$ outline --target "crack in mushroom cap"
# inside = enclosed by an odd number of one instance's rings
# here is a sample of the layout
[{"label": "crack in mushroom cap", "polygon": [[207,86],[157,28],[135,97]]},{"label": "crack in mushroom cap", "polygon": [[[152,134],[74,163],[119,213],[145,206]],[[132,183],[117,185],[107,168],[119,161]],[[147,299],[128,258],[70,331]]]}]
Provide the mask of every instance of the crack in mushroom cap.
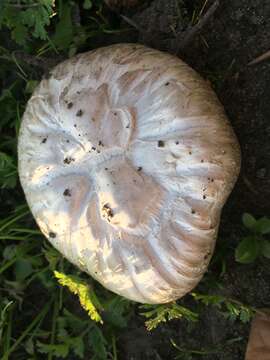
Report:
[{"label": "crack in mushroom cap", "polygon": [[236,181],[240,166],[240,153],[238,143],[221,105],[209,85],[191,68],[176,57],[136,44],[118,44],[81,54],[56,66],[51,72],[50,78],[42,80],[27,104],[20,131],[18,150],[20,179],[30,208],[41,230],[54,246],[68,259],[112,291],[133,300],[144,303],[164,303],[177,299],[191,290],[199,281],[206,270],[215,245],[221,210]]}]

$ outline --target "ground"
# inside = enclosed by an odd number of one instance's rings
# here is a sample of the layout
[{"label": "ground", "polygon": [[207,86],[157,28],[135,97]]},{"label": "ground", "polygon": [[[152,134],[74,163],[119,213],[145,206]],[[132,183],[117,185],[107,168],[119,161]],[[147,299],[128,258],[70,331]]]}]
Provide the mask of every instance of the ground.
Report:
[{"label": "ground", "polygon": [[[252,264],[245,265],[235,262],[234,251],[245,231],[241,222],[243,212],[252,213],[255,217],[270,216],[270,104],[269,100],[270,88],[270,60],[249,67],[249,62],[269,49],[270,25],[270,0],[220,0],[220,5],[203,30],[183,49],[177,55],[194,68],[211,83],[226,111],[240,143],[242,155],[242,165],[240,177],[223,211],[215,254],[224,258],[222,271],[220,257],[218,262],[213,261],[206,275],[195,291],[222,295],[239,301],[255,308],[270,307],[270,261],[262,257]],[[134,306],[126,328],[117,333],[117,360],[169,360],[178,359],[191,360],[195,359],[214,360],[243,360],[251,324],[229,320],[214,306],[201,306],[199,321],[194,323],[183,320],[175,320],[162,324],[156,329],[150,332],[146,330],[140,308]],[[121,42],[138,42],[175,54],[181,47],[186,28],[195,10],[194,23],[205,0],[141,0],[138,6],[130,9],[106,10],[106,16],[114,23],[121,23],[121,29],[131,29],[118,34],[100,34],[80,47],[79,51],[86,51],[96,47]],[[40,306],[46,302],[48,290],[40,282],[30,288],[25,296],[23,309],[25,318],[16,324],[17,332],[13,336],[16,340],[28,324],[24,319],[33,319],[32,309],[38,314]],[[12,209],[17,200],[22,197],[22,192],[20,188],[1,193],[8,209]],[[87,317],[79,307],[77,298],[66,305],[81,315]],[[188,307],[194,307],[194,302],[188,294],[181,302]],[[9,79],[0,79],[0,84],[4,87],[9,86]],[[16,319],[20,319],[22,313],[18,310]],[[213,1],[209,0],[206,4],[205,11]],[[120,19],[120,14],[125,16],[130,20]],[[29,220],[29,228],[34,226],[33,221]],[[171,341],[175,342],[179,349],[173,347]],[[41,76],[45,66],[38,70]],[[77,21],[87,22],[83,17]],[[38,354],[38,360],[43,359],[42,355]],[[8,41],[3,45],[10,47]],[[15,352],[14,359],[19,359]],[[72,354],[68,359],[74,359]]]}]

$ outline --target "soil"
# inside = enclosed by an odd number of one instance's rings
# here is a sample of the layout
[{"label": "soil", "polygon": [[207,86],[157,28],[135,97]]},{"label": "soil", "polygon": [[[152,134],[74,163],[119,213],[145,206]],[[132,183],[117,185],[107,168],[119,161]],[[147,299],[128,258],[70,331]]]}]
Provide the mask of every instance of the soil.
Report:
[{"label": "soil", "polygon": [[[270,103],[269,99],[270,89],[270,60],[251,66],[247,64],[258,56],[269,50],[270,24],[270,0],[220,0],[220,5],[215,14],[204,28],[179,56],[211,82],[225,108],[240,142],[242,153],[242,168],[239,180],[223,211],[216,253],[221,253],[225,247],[226,270],[224,275],[219,275],[220,271],[214,263],[197,290],[214,275],[219,284],[219,293],[234,298],[258,308],[270,306],[270,266],[269,261],[261,259],[250,265],[244,265],[234,262],[234,250],[244,233],[240,218],[244,212],[249,212],[257,217],[270,214]],[[239,360],[244,359],[250,324],[244,324],[239,321],[233,322],[227,319],[214,307],[203,307],[199,322],[193,324],[180,320],[165,324],[150,333],[146,331],[142,318],[135,316],[131,321],[129,327],[119,340],[120,360],[149,360],[174,359],[176,355],[184,359],[227,360]],[[175,53],[188,25],[188,20],[195,9],[200,9],[204,1],[178,0],[154,0],[143,4],[131,10],[120,10],[139,28],[120,36],[105,40],[110,43],[122,41],[143,43],[158,49]],[[182,348],[202,351],[198,355],[187,352],[177,352],[170,343],[171,338]],[[184,301],[189,302],[188,295]],[[101,41],[100,45],[106,45]]]}]

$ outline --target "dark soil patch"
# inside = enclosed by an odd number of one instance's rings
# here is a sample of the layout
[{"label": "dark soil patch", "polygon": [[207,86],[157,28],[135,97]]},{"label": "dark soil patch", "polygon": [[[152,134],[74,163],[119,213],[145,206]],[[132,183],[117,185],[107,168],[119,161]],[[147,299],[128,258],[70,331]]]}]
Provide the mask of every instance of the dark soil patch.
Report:
[{"label": "dark soil patch", "polygon": [[[223,212],[216,254],[226,247],[225,256],[227,265],[225,274],[221,277],[215,265],[211,266],[205,280],[212,276],[216,278],[222,287],[219,293],[258,308],[270,305],[270,266],[269,261],[260,260],[251,265],[241,265],[234,261],[234,249],[243,234],[241,219],[243,212],[249,212],[257,216],[270,215],[270,104],[269,100],[270,64],[269,60],[253,66],[247,66],[249,62],[269,49],[270,23],[270,2],[266,0],[220,0],[221,4],[215,15],[204,29],[180,56],[203,76],[211,82],[226,110],[237,135],[242,149],[242,168],[239,180]],[[174,359],[176,355],[183,355],[183,359],[228,360],[243,360],[250,326],[239,321],[232,322],[228,320],[213,307],[204,308],[199,322],[194,324],[178,321],[163,325],[149,334],[145,329],[141,317],[135,317],[119,342],[121,352],[120,359],[139,360],[157,359]],[[154,0],[126,14],[135,22],[140,30],[123,35],[123,41],[137,41],[155,48],[175,53],[180,38],[177,34],[185,30],[193,10],[202,6],[203,1]],[[197,355],[190,353],[177,353],[170,343],[171,338],[183,349],[200,350],[201,354]]]}]

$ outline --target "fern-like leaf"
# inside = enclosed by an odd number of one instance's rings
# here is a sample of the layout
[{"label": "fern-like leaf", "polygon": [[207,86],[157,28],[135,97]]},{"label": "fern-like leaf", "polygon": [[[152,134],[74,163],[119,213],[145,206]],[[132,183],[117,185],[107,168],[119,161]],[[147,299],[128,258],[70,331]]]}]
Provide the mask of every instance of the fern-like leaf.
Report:
[{"label": "fern-like leaf", "polygon": [[[72,293],[78,296],[81,306],[85,309],[92,320],[96,322],[103,323],[102,319],[98,312],[96,307],[93,302],[94,294],[92,294],[89,286],[86,282],[77,277],[73,275],[68,275],[54,270],[54,274],[58,281],[62,286],[66,286]],[[95,304],[97,305],[101,308],[100,304]]]},{"label": "fern-like leaf", "polygon": [[186,308],[175,303],[169,303],[171,304],[157,305],[144,305],[139,308],[147,311],[140,313],[148,319],[145,323],[147,330],[150,331],[154,329],[162,322],[166,322],[171,320],[176,319],[184,318],[190,321],[197,321],[199,315]]}]

